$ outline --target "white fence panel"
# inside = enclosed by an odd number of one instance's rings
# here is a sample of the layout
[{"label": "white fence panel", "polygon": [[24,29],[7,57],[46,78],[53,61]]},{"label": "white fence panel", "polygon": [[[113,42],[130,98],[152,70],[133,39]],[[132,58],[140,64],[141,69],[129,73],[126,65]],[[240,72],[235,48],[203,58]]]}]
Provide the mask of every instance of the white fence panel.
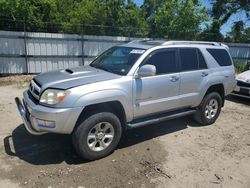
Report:
[{"label": "white fence panel", "polygon": [[[22,32],[18,32],[0,31],[0,74],[33,73],[37,73],[80,66],[84,64],[87,65],[98,55],[110,47],[124,43],[133,40],[139,40],[143,38],[114,37],[116,36],[102,36],[82,35],[84,36],[69,34],[37,33],[31,32],[26,33]],[[245,59],[250,59],[250,44],[243,44],[229,43],[230,51],[233,58]]]},{"label": "white fence panel", "polygon": [[0,74],[13,74],[24,73],[26,71],[26,67],[25,58],[21,58],[5,57],[0,57]]}]

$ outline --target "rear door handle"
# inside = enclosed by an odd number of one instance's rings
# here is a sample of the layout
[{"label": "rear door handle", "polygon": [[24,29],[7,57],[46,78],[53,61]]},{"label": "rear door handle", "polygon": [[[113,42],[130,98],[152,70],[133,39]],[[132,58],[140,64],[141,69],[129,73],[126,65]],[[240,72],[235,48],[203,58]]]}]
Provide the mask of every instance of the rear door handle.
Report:
[{"label": "rear door handle", "polygon": [[173,77],[170,77],[170,81],[173,82],[175,82],[179,80],[179,77],[175,76],[171,76]]},{"label": "rear door handle", "polygon": [[206,72],[202,72],[201,76],[204,77],[208,76],[210,74]]}]

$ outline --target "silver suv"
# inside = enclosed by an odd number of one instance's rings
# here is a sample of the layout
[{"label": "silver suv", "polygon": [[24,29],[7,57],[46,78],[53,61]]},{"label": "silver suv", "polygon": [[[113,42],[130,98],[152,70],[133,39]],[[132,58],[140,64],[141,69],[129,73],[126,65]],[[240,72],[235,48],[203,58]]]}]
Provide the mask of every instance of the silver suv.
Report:
[{"label": "silver suv", "polygon": [[144,40],[142,41],[134,41],[123,45],[112,47],[96,58],[89,66],[85,66],[40,74],[31,81],[29,88],[23,94],[23,103],[16,97],[16,103],[27,130],[32,134],[39,135],[50,132],[65,134],[72,134],[73,145],[80,156],[89,160],[94,160],[106,156],[112,152],[118,144],[122,134],[125,130],[170,119],[192,114],[201,125],[208,125],[214,123],[218,117],[223,106],[225,96],[232,92],[236,84],[234,67],[226,45],[213,42],[167,41]]}]

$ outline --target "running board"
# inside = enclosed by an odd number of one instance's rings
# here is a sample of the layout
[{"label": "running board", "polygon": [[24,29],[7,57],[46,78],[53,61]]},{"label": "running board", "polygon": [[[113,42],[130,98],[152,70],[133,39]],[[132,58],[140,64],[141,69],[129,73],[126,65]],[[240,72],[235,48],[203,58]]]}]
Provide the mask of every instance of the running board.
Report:
[{"label": "running board", "polygon": [[173,119],[184,116],[193,114],[197,111],[194,109],[189,109],[184,111],[170,112],[152,117],[151,119],[147,118],[146,118],[139,120],[133,122],[133,121],[127,124],[128,129],[138,128],[139,127],[146,126],[146,125],[158,123],[164,121]]}]

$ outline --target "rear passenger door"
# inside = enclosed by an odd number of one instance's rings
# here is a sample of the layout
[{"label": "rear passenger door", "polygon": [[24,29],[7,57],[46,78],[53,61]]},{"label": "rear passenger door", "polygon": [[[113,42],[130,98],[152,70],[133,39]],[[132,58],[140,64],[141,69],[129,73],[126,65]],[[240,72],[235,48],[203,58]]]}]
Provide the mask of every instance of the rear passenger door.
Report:
[{"label": "rear passenger door", "polygon": [[199,96],[201,91],[204,87],[201,86],[207,81],[209,73],[211,72],[207,69],[207,65],[203,56],[201,52],[198,48],[180,48],[179,51],[178,49],[179,53],[180,69],[181,69],[180,76],[181,81],[180,82],[180,102],[182,107],[187,107],[191,106],[195,103]]}]

